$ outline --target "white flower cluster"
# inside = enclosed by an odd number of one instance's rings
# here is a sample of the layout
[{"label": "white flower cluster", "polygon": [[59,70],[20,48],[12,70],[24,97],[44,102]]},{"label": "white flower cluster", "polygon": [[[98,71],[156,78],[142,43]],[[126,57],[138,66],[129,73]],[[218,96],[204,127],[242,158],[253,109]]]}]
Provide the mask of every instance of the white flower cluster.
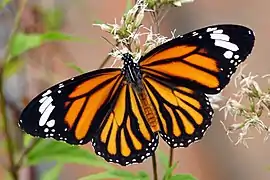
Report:
[{"label": "white flower cluster", "polygon": [[[169,5],[180,6],[184,3],[193,2],[193,0],[137,0],[135,5],[122,17],[120,23],[115,20],[114,24],[107,23],[101,24],[95,24],[93,25],[98,26],[103,30],[111,34],[116,42],[115,44],[117,45],[109,55],[116,57],[116,61],[117,60],[121,59],[121,55],[126,52],[128,52],[133,56],[135,61],[139,59],[140,57],[159,45],[171,39],[166,37],[159,34],[159,32],[156,32],[155,33],[151,25],[149,28],[143,25],[142,22],[145,16],[145,13],[150,13],[151,16],[160,9],[169,8]],[[160,23],[155,21],[152,23]],[[147,39],[143,42],[142,39]],[[174,39],[174,32],[173,37]]]},{"label": "white flower cluster", "polygon": [[[250,128],[255,128],[260,133],[264,132],[265,136],[264,140],[267,140],[270,132],[270,127],[264,123],[263,118],[270,118],[270,90],[263,91],[259,85],[256,81],[256,78],[259,78],[257,75],[251,75],[251,72],[248,76],[242,73],[242,69],[236,78],[236,84],[238,87],[238,93],[234,94],[234,98],[230,98],[222,109],[224,110],[225,114],[225,120],[229,115],[233,116],[235,121],[239,121],[239,119],[243,119],[242,121],[231,125],[229,127],[225,127],[224,122],[220,122],[224,125],[224,127],[227,132],[227,134],[232,141],[230,134],[234,133],[238,133],[238,139],[235,144],[241,143],[247,147],[246,139],[252,139],[252,137],[249,137],[248,134]],[[264,80],[269,76],[264,76],[260,78]],[[269,81],[268,84],[270,85]]]}]

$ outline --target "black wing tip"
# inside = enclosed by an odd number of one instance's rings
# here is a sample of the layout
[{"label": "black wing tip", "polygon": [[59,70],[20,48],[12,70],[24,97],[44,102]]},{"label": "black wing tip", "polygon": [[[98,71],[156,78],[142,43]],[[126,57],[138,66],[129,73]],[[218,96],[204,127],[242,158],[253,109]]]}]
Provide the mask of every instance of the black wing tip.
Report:
[{"label": "black wing tip", "polygon": [[209,28],[219,27],[228,28],[232,29],[230,28],[237,29],[244,29],[248,31],[253,31],[249,26],[242,24],[225,23],[224,23],[220,24],[214,24],[209,26],[205,26],[205,27],[201,29],[207,28],[211,27]]},{"label": "black wing tip", "polygon": [[215,24],[208,26],[206,26],[197,30],[197,31],[210,28],[220,28],[228,30],[233,30],[233,31],[237,30],[243,32],[247,32],[242,34],[244,35],[248,35],[250,39],[254,41],[255,39],[255,34],[251,27],[250,27],[246,25],[240,24],[235,24],[225,23],[223,24]]}]

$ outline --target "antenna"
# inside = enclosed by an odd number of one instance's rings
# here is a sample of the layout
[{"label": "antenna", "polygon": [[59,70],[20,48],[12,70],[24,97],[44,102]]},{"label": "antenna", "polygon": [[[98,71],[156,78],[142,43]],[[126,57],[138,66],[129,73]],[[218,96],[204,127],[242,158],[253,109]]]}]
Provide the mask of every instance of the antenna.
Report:
[{"label": "antenna", "polygon": [[111,52],[115,49],[122,55],[123,55],[119,48],[117,47],[120,43],[118,41],[116,45],[115,45],[109,41],[106,37],[102,36],[103,39],[111,45],[112,45],[113,49]]},{"label": "antenna", "polygon": [[[101,36],[105,41],[111,45],[112,45],[113,49],[109,52],[112,53],[115,51],[113,50],[117,50],[118,51],[121,56],[122,54],[121,60],[123,56],[123,54],[118,47],[118,44],[119,46],[120,42],[117,42],[115,45],[109,41],[106,37],[102,36]],[[112,57],[110,54],[100,66],[101,69],[106,63],[107,63],[110,58],[111,57]],[[116,62],[116,58],[112,65],[111,67],[113,67]]]}]

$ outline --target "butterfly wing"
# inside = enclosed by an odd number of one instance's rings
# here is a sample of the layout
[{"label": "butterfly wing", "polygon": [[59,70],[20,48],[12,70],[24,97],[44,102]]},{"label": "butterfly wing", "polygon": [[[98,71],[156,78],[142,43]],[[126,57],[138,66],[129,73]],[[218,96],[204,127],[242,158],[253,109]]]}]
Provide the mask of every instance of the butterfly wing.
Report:
[{"label": "butterfly wing", "polygon": [[250,53],[254,44],[254,35],[252,31],[246,27],[235,25],[217,25],[200,29],[172,40],[150,51],[146,56],[141,58],[139,62],[143,77],[143,82],[156,110],[160,127],[160,133],[163,139],[172,147],[184,147],[201,138],[206,130],[211,124],[213,112],[208,99],[205,93],[211,94],[215,94],[219,92],[228,84],[231,77],[240,63],[243,62]]},{"label": "butterfly wing", "polygon": [[52,138],[64,141],[70,144],[85,144],[91,140],[96,153],[108,161],[117,163],[124,165],[141,162],[153,154],[158,144],[158,134],[153,132],[147,122],[140,103],[136,94],[129,84],[125,82],[121,73],[120,69],[113,69],[109,68],[90,72],[68,80],[58,84],[48,89],[33,99],[27,107],[23,111],[18,125],[26,132],[34,136],[45,138]]},{"label": "butterfly wing", "polygon": [[90,72],[65,81],[54,86],[46,90],[32,100],[23,111],[20,118],[19,125],[26,133],[43,138],[53,138],[57,140],[62,140],[70,144],[84,144],[90,141],[93,136],[98,130],[110,110],[111,102],[113,100],[113,96],[117,93],[119,84],[122,82],[123,77],[120,69],[103,69]]},{"label": "butterfly wing", "polygon": [[141,58],[139,62],[142,71],[146,74],[150,74],[155,77],[172,83],[178,85],[201,91],[210,94],[214,94],[219,92],[228,84],[231,77],[240,63],[243,62],[250,53],[254,44],[254,35],[251,29],[237,25],[217,25],[200,29],[174,39],[150,51],[146,56]]},{"label": "butterfly wing", "polygon": [[93,140],[93,145],[97,154],[101,156],[106,160],[110,162],[118,163],[125,166],[126,165],[136,163],[140,163],[148,157],[152,156],[155,151],[158,144],[158,132],[153,132],[150,126],[147,121],[145,114],[143,112],[143,108],[140,102],[138,95],[131,86],[130,84],[124,83],[120,88],[118,98],[116,103],[108,117],[107,121],[103,123],[99,131]]},{"label": "butterfly wing", "polygon": [[177,147],[186,147],[193,142],[198,140],[202,138],[206,130],[211,124],[211,120],[213,115],[213,111],[208,100],[207,96],[203,93],[196,91],[190,89],[182,86],[175,86],[173,87],[169,84],[150,77],[145,77],[144,82],[145,88],[149,97],[150,97],[153,105],[158,116],[157,116],[160,129],[160,134],[162,138],[166,141],[168,145],[174,148]]}]

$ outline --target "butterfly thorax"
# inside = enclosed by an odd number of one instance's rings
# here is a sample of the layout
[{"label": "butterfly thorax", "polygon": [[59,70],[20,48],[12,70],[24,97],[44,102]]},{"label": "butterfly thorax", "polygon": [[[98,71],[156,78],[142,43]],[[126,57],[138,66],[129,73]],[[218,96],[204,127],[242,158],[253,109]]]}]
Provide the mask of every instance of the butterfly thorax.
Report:
[{"label": "butterfly thorax", "polygon": [[138,63],[134,62],[131,54],[127,53],[125,53],[122,58],[124,66],[123,66],[122,70],[122,74],[124,74],[126,81],[131,84],[134,88],[140,90],[142,86],[142,82],[141,81],[142,77],[140,69]]}]

